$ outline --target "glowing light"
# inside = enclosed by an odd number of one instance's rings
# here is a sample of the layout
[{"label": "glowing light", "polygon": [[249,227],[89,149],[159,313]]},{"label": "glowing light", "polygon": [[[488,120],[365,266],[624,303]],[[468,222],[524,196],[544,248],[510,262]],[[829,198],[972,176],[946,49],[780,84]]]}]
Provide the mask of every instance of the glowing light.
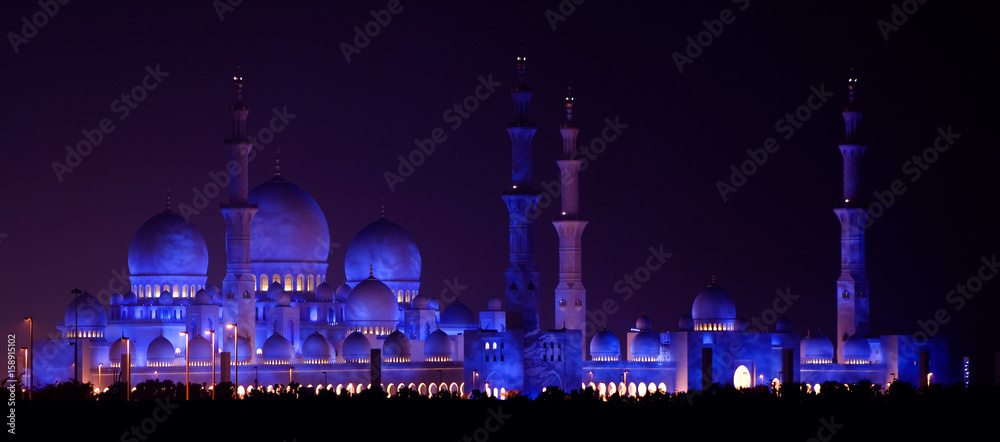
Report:
[{"label": "glowing light", "polygon": [[736,370],[734,374],[734,378],[733,382],[734,386],[738,389],[746,388],[750,388],[752,383],[752,378],[747,367],[744,365],[740,365]]}]

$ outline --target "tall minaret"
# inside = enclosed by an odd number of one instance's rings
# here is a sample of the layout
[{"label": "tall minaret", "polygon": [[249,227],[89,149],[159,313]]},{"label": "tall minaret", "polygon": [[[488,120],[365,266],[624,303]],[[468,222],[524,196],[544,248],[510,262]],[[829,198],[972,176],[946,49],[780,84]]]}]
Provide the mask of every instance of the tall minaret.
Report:
[{"label": "tall minaret", "polygon": [[582,249],[581,238],[588,221],[578,215],[579,197],[578,175],[582,161],[573,157],[576,150],[578,127],[572,120],[574,101],[570,87],[568,88],[565,105],[567,115],[565,123],[560,126],[563,141],[562,158],[557,163],[561,171],[561,212],[553,222],[559,236],[559,281],[555,291],[555,328],[562,328],[585,331],[586,319],[586,291],[582,281]]},{"label": "tall minaret", "polygon": [[248,204],[248,154],[252,148],[252,143],[246,134],[246,120],[249,110],[242,102],[243,79],[238,64],[233,79],[236,97],[236,102],[228,107],[231,117],[231,138],[225,141],[225,148],[230,161],[236,162],[237,168],[230,167],[229,201],[220,205],[220,209],[226,221],[227,273],[223,281],[222,291],[225,295],[223,314],[223,323],[236,323],[241,337],[246,337],[252,348],[256,348],[255,337],[255,282],[251,273],[250,260],[251,221],[257,210],[257,206]]},{"label": "tall minaret", "polygon": [[515,106],[515,120],[509,123],[507,128],[512,144],[512,187],[503,192],[503,197],[509,212],[510,251],[509,264],[506,270],[506,294],[508,310],[512,315],[507,319],[508,328],[523,328],[528,331],[539,329],[538,273],[535,266],[534,243],[534,220],[539,194],[531,188],[531,142],[536,129],[534,123],[529,120],[528,105],[532,95],[531,88],[525,84],[526,59],[522,45],[516,63],[517,83],[511,90],[511,96]]},{"label": "tall minaret", "polygon": [[865,335],[869,333],[869,283],[865,271],[865,229],[867,214],[860,199],[861,183],[861,159],[867,147],[861,143],[856,127],[862,116],[861,108],[855,102],[855,91],[857,80],[852,69],[848,84],[850,102],[843,112],[846,129],[845,141],[838,146],[843,157],[843,203],[835,212],[841,224],[841,274],[837,282],[837,355],[840,362],[844,360],[842,355],[843,345],[847,338],[855,334]]}]

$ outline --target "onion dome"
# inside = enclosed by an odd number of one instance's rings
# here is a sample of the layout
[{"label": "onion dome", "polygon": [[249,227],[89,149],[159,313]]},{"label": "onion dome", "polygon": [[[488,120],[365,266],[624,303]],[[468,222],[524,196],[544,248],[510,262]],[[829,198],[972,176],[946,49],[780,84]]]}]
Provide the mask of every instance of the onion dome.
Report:
[{"label": "onion dome", "polygon": [[500,298],[496,297],[493,297],[488,300],[487,306],[487,310],[492,311],[502,311],[502,302]]},{"label": "onion dome", "polygon": [[[109,359],[111,363],[115,364],[119,364],[121,361],[121,356],[128,352],[128,342],[125,338],[121,338],[112,343],[109,350]],[[133,351],[133,359],[134,357],[134,348]]]},{"label": "onion dome", "polygon": [[211,341],[204,337],[199,335],[195,335],[190,340],[188,344],[188,349],[189,353],[188,357],[191,362],[202,362],[211,363],[213,355]]},{"label": "onion dome", "polygon": [[[238,350],[238,361],[249,361],[254,350],[245,336],[239,336],[238,343],[239,341]],[[223,352],[231,352],[231,353],[235,361],[237,355],[232,353],[235,351],[231,334],[229,335],[223,347],[221,347]]]},{"label": "onion dome", "polygon": [[382,347],[382,355],[385,360],[393,362],[407,362],[411,356],[410,341],[401,331],[397,330],[385,337]]},{"label": "onion dome", "polygon": [[129,248],[128,260],[129,272],[132,277],[143,276],[162,276],[167,275],[204,277],[207,273],[208,265],[208,250],[204,239],[199,230],[182,216],[168,209],[148,220],[135,232]]},{"label": "onion dome", "polygon": [[345,340],[342,348],[344,357],[347,362],[366,362],[370,360],[371,346],[370,341],[361,332],[352,332]]},{"label": "onion dome", "polygon": [[414,309],[427,309],[428,298],[420,293],[411,300],[411,307]]},{"label": "onion dome", "polygon": [[107,313],[103,305],[98,299],[87,292],[83,292],[71,301],[65,312],[64,321],[64,326],[83,327],[103,327],[107,325]]},{"label": "onion dome", "polygon": [[367,277],[371,269],[382,281],[406,282],[419,283],[421,271],[421,257],[416,244],[408,233],[398,225],[389,221],[383,217],[364,228],[353,238],[348,247],[345,258],[345,274],[348,281],[361,281]]},{"label": "onion dome", "polygon": [[305,361],[316,361],[316,363],[329,363],[332,356],[331,347],[327,339],[322,335],[317,332],[315,332],[306,338],[302,345],[302,356]]},{"label": "onion dome", "polygon": [[741,317],[735,320],[734,329],[736,331],[742,332],[746,332],[748,329],[748,322],[745,318]]},{"label": "onion dome", "polygon": [[442,328],[466,330],[478,329],[479,325],[476,317],[469,308],[459,301],[455,301],[444,310],[441,314],[441,318],[440,323]]},{"label": "onion dome", "polygon": [[651,329],[651,321],[647,316],[643,314],[636,320],[635,327],[636,330],[647,330]]},{"label": "onion dome", "polygon": [[262,355],[265,363],[277,364],[289,363],[294,357],[294,348],[291,342],[279,334],[275,333],[266,340],[262,348]]},{"label": "onion dome", "polygon": [[331,302],[334,298],[334,288],[325,281],[316,286],[315,293],[315,300],[321,302]]},{"label": "onion dome", "polygon": [[270,301],[276,300],[280,293],[284,292],[284,286],[279,283],[272,283],[269,287],[266,293],[266,299]]},{"label": "onion dome", "polygon": [[130,291],[124,295],[123,296],[123,305],[136,305],[138,302],[138,297],[134,292]]},{"label": "onion dome", "polygon": [[629,352],[632,360],[639,361],[651,361],[655,360],[659,357],[660,351],[659,334],[646,330],[640,332],[633,337],[629,347]]},{"label": "onion dome", "polygon": [[283,291],[275,298],[276,306],[281,307],[289,307],[291,300],[291,296],[288,291]]},{"label": "onion dome", "polygon": [[346,283],[344,283],[336,288],[335,293],[335,298],[337,301],[344,302],[348,299],[351,291],[351,287]]},{"label": "onion dome", "polygon": [[678,329],[682,331],[690,331],[694,330],[694,320],[690,314],[685,314],[680,317],[678,324]]},{"label": "onion dome", "polygon": [[110,297],[110,305],[114,306],[118,306],[123,305],[124,300],[124,296],[120,293],[116,292]]},{"label": "onion dome", "polygon": [[707,330],[731,330],[736,318],[736,309],[732,298],[727,291],[712,282],[698,294],[693,304],[691,314],[697,329],[707,325]]},{"label": "onion dome", "polygon": [[427,305],[427,309],[438,311],[440,310],[440,304],[438,299],[431,297],[432,298],[428,298]]},{"label": "onion dome", "polygon": [[787,317],[783,316],[776,321],[776,331],[779,333],[791,333],[791,325],[790,321]]},{"label": "onion dome", "polygon": [[196,293],[194,297],[194,305],[211,305],[211,298],[206,289],[199,289]]},{"label": "onion dome", "polygon": [[171,292],[166,290],[161,293],[161,294],[157,299],[158,304],[166,306],[172,305],[174,300]]},{"label": "onion dome", "polygon": [[348,298],[345,313],[345,320],[352,322],[390,321],[398,323],[399,309],[396,296],[386,285],[376,278],[370,276],[352,289]]},{"label": "onion dome", "polygon": [[871,357],[871,347],[867,340],[860,334],[854,334],[845,341],[842,349],[843,363],[852,364],[859,364],[868,363]]},{"label": "onion dome", "polygon": [[806,363],[832,363],[834,352],[833,346],[830,340],[820,332],[815,335],[807,337],[801,341],[800,346],[801,359]]},{"label": "onion dome", "polygon": [[175,347],[169,340],[161,335],[151,341],[147,349],[146,357],[147,363],[162,364],[172,364],[175,358]]},{"label": "onion dome", "polygon": [[325,263],[329,252],[329,230],[326,218],[320,207],[312,197],[301,188],[283,179],[279,176],[254,188],[248,195],[248,202],[259,207],[251,222],[251,247],[250,254],[251,262],[301,262]]},{"label": "onion dome", "polygon": [[449,361],[453,358],[454,348],[451,338],[442,330],[438,329],[431,333],[427,338],[424,345],[424,350],[425,358],[430,361]]},{"label": "onion dome", "polygon": [[594,335],[590,343],[590,348],[591,360],[598,361],[617,361],[620,357],[620,343],[617,337],[611,332],[606,329],[603,329]]}]

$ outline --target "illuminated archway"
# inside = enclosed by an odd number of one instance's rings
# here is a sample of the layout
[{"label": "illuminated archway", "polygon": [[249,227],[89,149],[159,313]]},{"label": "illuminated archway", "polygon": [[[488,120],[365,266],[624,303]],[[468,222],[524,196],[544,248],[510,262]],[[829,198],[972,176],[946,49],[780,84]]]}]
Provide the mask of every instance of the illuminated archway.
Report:
[{"label": "illuminated archway", "polygon": [[638,385],[637,394],[639,397],[643,397],[646,395],[647,391],[646,385],[645,383],[641,383],[639,384]]},{"label": "illuminated archway", "polygon": [[734,378],[733,383],[737,389],[748,388],[752,387],[752,377],[748,369],[745,365],[740,365],[736,370],[734,374]]}]

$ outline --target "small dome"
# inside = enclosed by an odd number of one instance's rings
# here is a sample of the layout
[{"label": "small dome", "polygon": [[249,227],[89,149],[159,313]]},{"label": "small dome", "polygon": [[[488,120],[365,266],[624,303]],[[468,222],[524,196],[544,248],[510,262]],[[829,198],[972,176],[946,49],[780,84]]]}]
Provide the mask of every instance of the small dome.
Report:
[{"label": "small dome", "polygon": [[[238,357],[238,361],[248,361],[253,353],[253,349],[245,336],[239,336]],[[237,355],[233,354],[234,350],[231,333],[226,333],[230,335],[222,348],[221,346],[223,352],[230,352],[235,361]]]},{"label": "small dome", "polygon": [[317,332],[315,332],[308,336],[302,345],[302,355],[305,360],[327,360],[331,359],[332,354],[331,347],[327,339],[322,335]]},{"label": "small dome", "polygon": [[294,357],[294,348],[290,341],[279,334],[275,333],[266,340],[262,348],[262,354],[265,361],[272,362],[290,362]]},{"label": "small dome", "polygon": [[592,360],[618,360],[620,357],[620,343],[617,337],[611,332],[606,329],[603,329],[594,335],[590,343],[590,352]]},{"label": "small dome", "polygon": [[[122,338],[113,342],[109,350],[109,359],[111,363],[115,364],[119,364],[121,361],[121,356],[127,353],[128,349],[128,344],[126,339]],[[134,348],[133,350],[133,360],[134,358]]]},{"label": "small dome", "polygon": [[64,320],[64,326],[96,327],[103,327],[107,325],[107,313],[102,303],[95,297],[86,292],[84,292],[73,299],[65,311]]},{"label": "small dome", "polygon": [[171,291],[163,291],[157,299],[158,304],[166,306],[173,305],[173,297]]},{"label": "small dome", "polygon": [[649,318],[645,315],[641,315],[635,322],[635,328],[638,330],[647,330],[651,329],[651,322]]},{"label": "small dome", "polygon": [[848,338],[844,343],[842,354],[844,363],[866,363],[870,360],[871,354],[871,347],[867,340],[860,334],[855,334]]},{"label": "small dome", "polygon": [[367,337],[365,337],[361,332],[352,332],[345,340],[342,348],[344,357],[348,362],[362,360],[370,360],[371,345]]},{"label": "small dome", "polygon": [[692,311],[691,315],[696,323],[709,322],[722,322],[735,320],[736,316],[736,312],[735,305],[732,298],[728,292],[714,283],[711,283],[697,295],[692,307]]},{"label": "small dome", "polygon": [[298,186],[277,176],[275,178],[259,185],[249,192],[247,201],[260,207],[252,218],[251,227],[250,257],[252,263],[271,262],[326,262],[326,257],[329,250],[329,229],[326,218],[321,208],[311,196]]},{"label": "small dome", "polygon": [[438,299],[431,297],[432,298],[428,298],[427,305],[427,309],[435,310],[436,311],[440,311],[440,304]]},{"label": "small dome", "polygon": [[441,318],[440,323],[442,327],[467,330],[479,328],[478,321],[476,317],[469,308],[459,301],[455,301],[444,310],[441,314]]},{"label": "small dome", "polygon": [[399,308],[395,294],[381,281],[370,276],[352,289],[348,298],[345,313],[345,321],[398,321],[398,315]]},{"label": "small dome", "polygon": [[135,305],[138,303],[138,299],[137,295],[133,292],[130,291],[124,295],[123,296],[123,304],[121,305]]},{"label": "small dome", "polygon": [[117,306],[122,305],[124,300],[124,296],[120,293],[117,292],[113,294],[112,295],[110,299],[110,305]]},{"label": "small dome", "polygon": [[779,333],[791,333],[791,325],[790,321],[787,317],[783,316],[776,321],[776,331]]},{"label": "small dome", "polygon": [[383,358],[408,358],[411,356],[410,341],[403,333],[397,330],[385,337],[382,347],[382,352]]},{"label": "small dome", "polygon": [[315,293],[315,297],[316,301],[323,302],[328,302],[334,300],[334,289],[325,281],[316,286]]},{"label": "small dome", "polygon": [[199,230],[182,216],[168,209],[146,221],[135,233],[129,248],[128,257],[129,272],[131,276],[159,276],[166,275],[189,276],[206,276],[208,267],[208,250],[204,239]]},{"label": "small dome", "polygon": [[659,357],[660,351],[659,334],[646,330],[640,332],[633,337],[629,347],[630,355],[633,360],[638,359],[642,360],[655,359]]},{"label": "small dome", "polygon": [[279,295],[284,291],[284,286],[279,283],[272,283],[269,287],[266,293],[266,299],[270,301],[276,300]]},{"label": "small dome", "polygon": [[383,281],[402,281],[419,282],[421,271],[421,257],[416,244],[410,235],[398,225],[387,220],[383,217],[365,227],[353,238],[348,247],[345,258],[345,273],[348,281],[360,281],[366,278],[371,270]]},{"label": "small dome", "polygon": [[416,295],[411,301],[411,307],[414,309],[426,309],[427,307],[428,298],[421,294]]},{"label": "small dome", "polygon": [[175,356],[175,347],[170,341],[161,335],[151,341],[147,349],[146,358],[148,362],[161,363],[173,363]]},{"label": "small dome", "polygon": [[748,322],[745,318],[741,317],[737,319],[736,319],[735,323],[734,328],[735,331],[744,332],[748,330]]},{"label": "small dome", "polygon": [[496,297],[489,298],[487,305],[487,309],[490,311],[502,311],[502,302],[500,298]]},{"label": "small dome", "polygon": [[335,293],[335,299],[338,301],[343,302],[347,300],[351,292],[351,288],[348,284],[344,283],[336,288]]},{"label": "small dome", "polygon": [[286,291],[283,291],[279,294],[278,294],[275,300],[276,306],[281,307],[290,307],[291,297],[290,293]]},{"label": "small dome", "polygon": [[190,339],[188,346],[189,348],[189,360],[197,362],[211,362],[212,358],[212,348],[211,343],[207,338],[197,335]]},{"label": "small dome", "polygon": [[694,320],[690,314],[685,314],[680,317],[678,324],[678,329],[682,331],[690,331],[694,329]]},{"label": "small dome", "polygon": [[194,305],[211,305],[211,297],[206,289],[201,289],[196,292],[194,299]]},{"label": "small dome", "polygon": [[446,333],[439,329],[429,334],[424,345],[424,353],[427,358],[452,358],[454,350],[452,340]]},{"label": "small dome", "polygon": [[808,363],[832,363],[834,352],[833,346],[830,340],[822,334],[818,333],[816,335],[808,336],[800,342],[800,348],[801,358]]}]

